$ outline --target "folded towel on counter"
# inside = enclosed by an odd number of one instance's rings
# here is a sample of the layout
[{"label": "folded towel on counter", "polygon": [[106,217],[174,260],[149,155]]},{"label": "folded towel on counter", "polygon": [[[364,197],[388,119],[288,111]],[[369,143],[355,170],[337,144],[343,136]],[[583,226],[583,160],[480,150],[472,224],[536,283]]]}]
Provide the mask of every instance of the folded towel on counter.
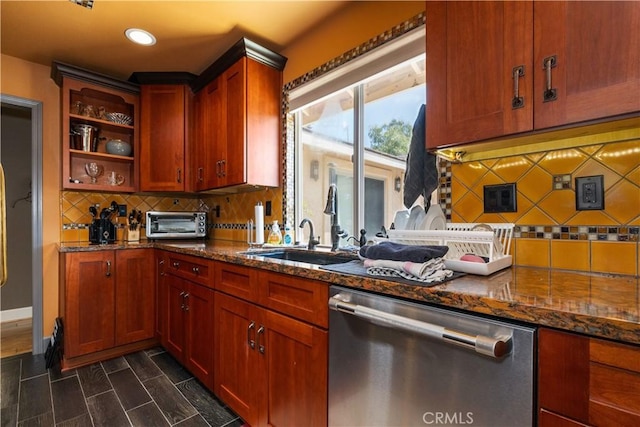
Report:
[{"label": "folded towel on counter", "polygon": [[404,262],[398,261],[364,259],[363,264],[367,269],[367,273],[371,275],[391,277],[401,277],[409,280],[418,281],[424,283],[429,283],[442,281],[452,276],[454,271],[446,269],[442,258],[435,258],[423,263]]},{"label": "folded towel on counter", "polygon": [[425,246],[415,245],[408,245],[392,242],[382,242],[375,245],[371,245],[363,246],[359,252],[360,257],[364,259],[379,259],[395,261],[408,261],[421,264],[431,259],[443,257],[447,252],[449,248],[447,246],[429,245]]}]

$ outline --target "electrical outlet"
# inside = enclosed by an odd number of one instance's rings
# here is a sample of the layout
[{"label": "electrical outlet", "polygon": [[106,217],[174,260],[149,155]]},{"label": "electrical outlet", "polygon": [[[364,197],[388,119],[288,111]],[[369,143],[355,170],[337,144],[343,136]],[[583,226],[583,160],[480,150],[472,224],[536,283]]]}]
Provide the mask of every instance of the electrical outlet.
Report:
[{"label": "electrical outlet", "polygon": [[271,201],[266,201],[265,204],[265,216],[271,216],[272,206],[272,205]]},{"label": "electrical outlet", "polygon": [[483,186],[484,194],[483,202],[484,206],[484,213],[515,212],[517,212],[516,193],[516,183],[508,183],[510,184],[490,185]]},{"label": "electrical outlet", "polygon": [[603,175],[596,175],[598,176],[576,177],[575,180],[576,210],[604,210],[604,179]]},{"label": "electrical outlet", "polygon": [[123,217],[127,216],[127,205],[125,204],[119,204],[118,207],[118,217]]}]

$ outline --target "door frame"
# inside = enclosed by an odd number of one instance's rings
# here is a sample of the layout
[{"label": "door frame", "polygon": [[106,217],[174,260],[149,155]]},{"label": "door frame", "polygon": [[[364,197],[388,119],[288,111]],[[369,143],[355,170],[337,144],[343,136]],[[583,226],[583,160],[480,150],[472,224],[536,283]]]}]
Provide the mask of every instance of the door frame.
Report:
[{"label": "door frame", "polygon": [[42,102],[18,97],[10,95],[0,94],[0,103],[16,107],[23,107],[31,110],[31,146],[32,150],[31,161],[32,189],[32,212],[31,217],[32,241],[32,354],[39,354],[44,353],[46,347],[43,332],[43,257],[42,253],[43,241],[42,210]]}]

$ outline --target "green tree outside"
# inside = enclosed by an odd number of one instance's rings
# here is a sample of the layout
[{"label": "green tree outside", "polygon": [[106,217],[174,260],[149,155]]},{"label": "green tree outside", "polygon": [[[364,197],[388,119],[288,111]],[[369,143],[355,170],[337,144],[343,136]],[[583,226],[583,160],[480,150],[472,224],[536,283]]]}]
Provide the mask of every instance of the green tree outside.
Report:
[{"label": "green tree outside", "polygon": [[377,151],[400,157],[406,157],[409,147],[412,134],[412,125],[396,119],[394,119],[390,122],[380,126],[374,126],[370,128],[368,135],[371,141],[371,148]]}]

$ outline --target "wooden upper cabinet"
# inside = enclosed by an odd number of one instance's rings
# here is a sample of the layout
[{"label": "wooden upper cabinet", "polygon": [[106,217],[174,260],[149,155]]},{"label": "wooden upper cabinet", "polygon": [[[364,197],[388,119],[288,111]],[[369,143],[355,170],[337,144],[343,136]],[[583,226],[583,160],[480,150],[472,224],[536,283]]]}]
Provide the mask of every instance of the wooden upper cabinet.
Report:
[{"label": "wooden upper cabinet", "polygon": [[189,173],[187,165],[189,105],[192,96],[190,88],[185,85],[160,84],[158,85],[142,85],[141,92],[141,109],[142,113],[141,128],[140,187],[141,191],[184,191],[188,189],[185,185],[189,178],[185,175]]},{"label": "wooden upper cabinet", "polygon": [[247,185],[276,187],[280,185],[281,143],[281,105],[282,83],[281,71],[272,67],[243,56],[204,87],[197,95],[200,99],[200,106],[202,113],[197,115],[199,122],[196,141],[196,154],[195,185],[197,190],[204,190]]},{"label": "wooden upper cabinet", "polygon": [[[640,2],[432,2],[426,2],[427,103],[427,148],[439,148],[626,114],[640,111],[640,17]],[[554,57],[550,74],[545,68],[545,59]]]},{"label": "wooden upper cabinet", "polygon": [[[525,131],[531,129],[533,105],[531,98],[533,84],[530,76],[532,72],[532,24],[533,6],[528,2],[426,2],[427,65],[426,70],[427,92],[427,148],[442,147]],[[524,77],[518,79],[518,96],[523,100],[512,107],[514,95],[514,70],[523,66]]]},{"label": "wooden upper cabinet", "polygon": [[[534,125],[537,129],[618,115],[640,110],[640,3],[635,1],[587,2],[542,2],[534,2],[534,62],[535,72]],[[547,86],[547,74],[543,69],[545,58],[556,57],[556,66],[551,68],[551,88],[556,90],[557,100],[545,102],[543,95]]]}]

